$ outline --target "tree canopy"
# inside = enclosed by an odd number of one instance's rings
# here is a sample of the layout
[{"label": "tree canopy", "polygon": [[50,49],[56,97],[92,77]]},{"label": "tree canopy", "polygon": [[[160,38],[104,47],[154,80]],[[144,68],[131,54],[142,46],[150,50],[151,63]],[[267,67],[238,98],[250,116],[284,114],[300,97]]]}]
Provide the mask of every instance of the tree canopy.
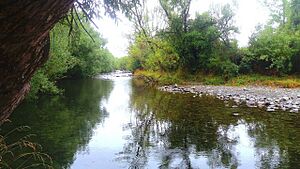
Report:
[{"label": "tree canopy", "polygon": [[[187,74],[192,74],[200,72],[221,75],[226,80],[234,76],[247,73],[255,73],[271,75],[275,75],[296,74],[300,73],[299,62],[300,41],[299,36],[299,10],[300,0],[295,0],[288,1],[284,0],[279,1],[271,0],[261,1],[270,9],[270,20],[265,26],[258,26],[256,30],[249,39],[249,43],[247,47],[239,47],[234,35],[238,33],[238,29],[234,22],[235,11],[229,4],[213,6],[209,11],[202,13],[198,13],[192,18],[189,9],[192,1],[186,0],[175,1],[167,0],[159,0],[158,10],[139,13],[139,19],[131,20],[136,23],[135,40],[129,48],[127,69],[134,70],[140,69],[152,71],[169,72],[175,72],[182,69]],[[151,16],[159,10],[164,22],[164,27],[157,29],[153,32],[146,26],[148,22],[147,16]]]}]

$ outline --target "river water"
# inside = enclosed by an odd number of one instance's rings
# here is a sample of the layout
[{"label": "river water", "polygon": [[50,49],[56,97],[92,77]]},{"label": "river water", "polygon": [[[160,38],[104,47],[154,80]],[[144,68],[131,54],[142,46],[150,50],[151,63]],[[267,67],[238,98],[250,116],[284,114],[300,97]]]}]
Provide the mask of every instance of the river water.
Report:
[{"label": "river water", "polygon": [[213,169],[222,168],[239,168],[243,169],[262,168],[300,168],[300,115],[283,112],[270,113],[260,109],[243,106],[239,108],[226,107],[223,101],[208,96],[196,97],[191,94],[174,94],[162,92],[155,89],[145,87],[129,77],[118,77],[110,79],[67,80],[59,85],[64,89],[64,96],[44,96],[35,102],[25,101],[13,114],[11,119],[14,126],[27,125],[31,127],[31,133],[36,134],[35,140],[43,146],[43,150],[53,157],[54,168],[89,169],[142,168],[209,168]]}]

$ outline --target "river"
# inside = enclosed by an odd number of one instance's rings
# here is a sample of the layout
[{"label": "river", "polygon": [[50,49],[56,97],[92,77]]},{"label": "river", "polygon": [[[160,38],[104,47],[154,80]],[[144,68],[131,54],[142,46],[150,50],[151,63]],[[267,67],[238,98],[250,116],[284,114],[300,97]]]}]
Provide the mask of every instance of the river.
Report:
[{"label": "river", "polygon": [[64,89],[64,95],[58,96],[43,96],[35,102],[26,101],[14,112],[11,118],[13,126],[27,125],[31,127],[30,132],[36,134],[35,140],[42,145],[44,151],[52,157],[54,164],[54,168],[89,169],[142,168],[237,168],[243,169],[262,168],[300,168],[300,124],[299,115],[286,112],[267,112],[261,109],[243,106],[238,108],[226,107],[223,101],[210,96],[195,97],[191,94],[174,94],[160,91],[140,85],[129,77],[117,77],[110,79],[100,79],[66,80],[59,85]]}]

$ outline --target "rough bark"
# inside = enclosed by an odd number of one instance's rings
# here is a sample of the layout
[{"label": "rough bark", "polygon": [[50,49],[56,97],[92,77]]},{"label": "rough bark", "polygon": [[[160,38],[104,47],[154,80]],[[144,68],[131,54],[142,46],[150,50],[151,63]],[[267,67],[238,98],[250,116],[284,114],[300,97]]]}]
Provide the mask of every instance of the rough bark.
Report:
[{"label": "rough bark", "polygon": [[59,19],[65,15],[71,7],[75,0],[1,0],[0,3],[0,123],[8,117],[14,109],[23,99],[25,95],[30,89],[29,81],[36,70],[40,66],[48,59],[49,49],[49,31]]}]

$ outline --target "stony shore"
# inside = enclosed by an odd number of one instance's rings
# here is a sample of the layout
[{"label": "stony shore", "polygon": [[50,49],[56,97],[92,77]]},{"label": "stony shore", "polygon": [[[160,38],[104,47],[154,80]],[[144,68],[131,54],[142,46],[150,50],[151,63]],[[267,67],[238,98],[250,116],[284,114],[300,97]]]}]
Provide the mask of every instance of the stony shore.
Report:
[{"label": "stony shore", "polygon": [[243,103],[250,107],[255,107],[266,108],[266,110],[270,112],[278,110],[288,111],[292,113],[298,113],[300,109],[300,88],[295,89],[277,88],[266,87],[256,86],[240,87],[222,86],[208,86],[204,85],[190,86],[180,86],[176,85],[165,86],[159,87],[160,90],[168,92],[177,93],[191,93],[195,94],[194,97],[198,96],[207,95],[211,95],[216,97],[224,101],[233,100],[235,103],[234,107],[239,105]]}]

